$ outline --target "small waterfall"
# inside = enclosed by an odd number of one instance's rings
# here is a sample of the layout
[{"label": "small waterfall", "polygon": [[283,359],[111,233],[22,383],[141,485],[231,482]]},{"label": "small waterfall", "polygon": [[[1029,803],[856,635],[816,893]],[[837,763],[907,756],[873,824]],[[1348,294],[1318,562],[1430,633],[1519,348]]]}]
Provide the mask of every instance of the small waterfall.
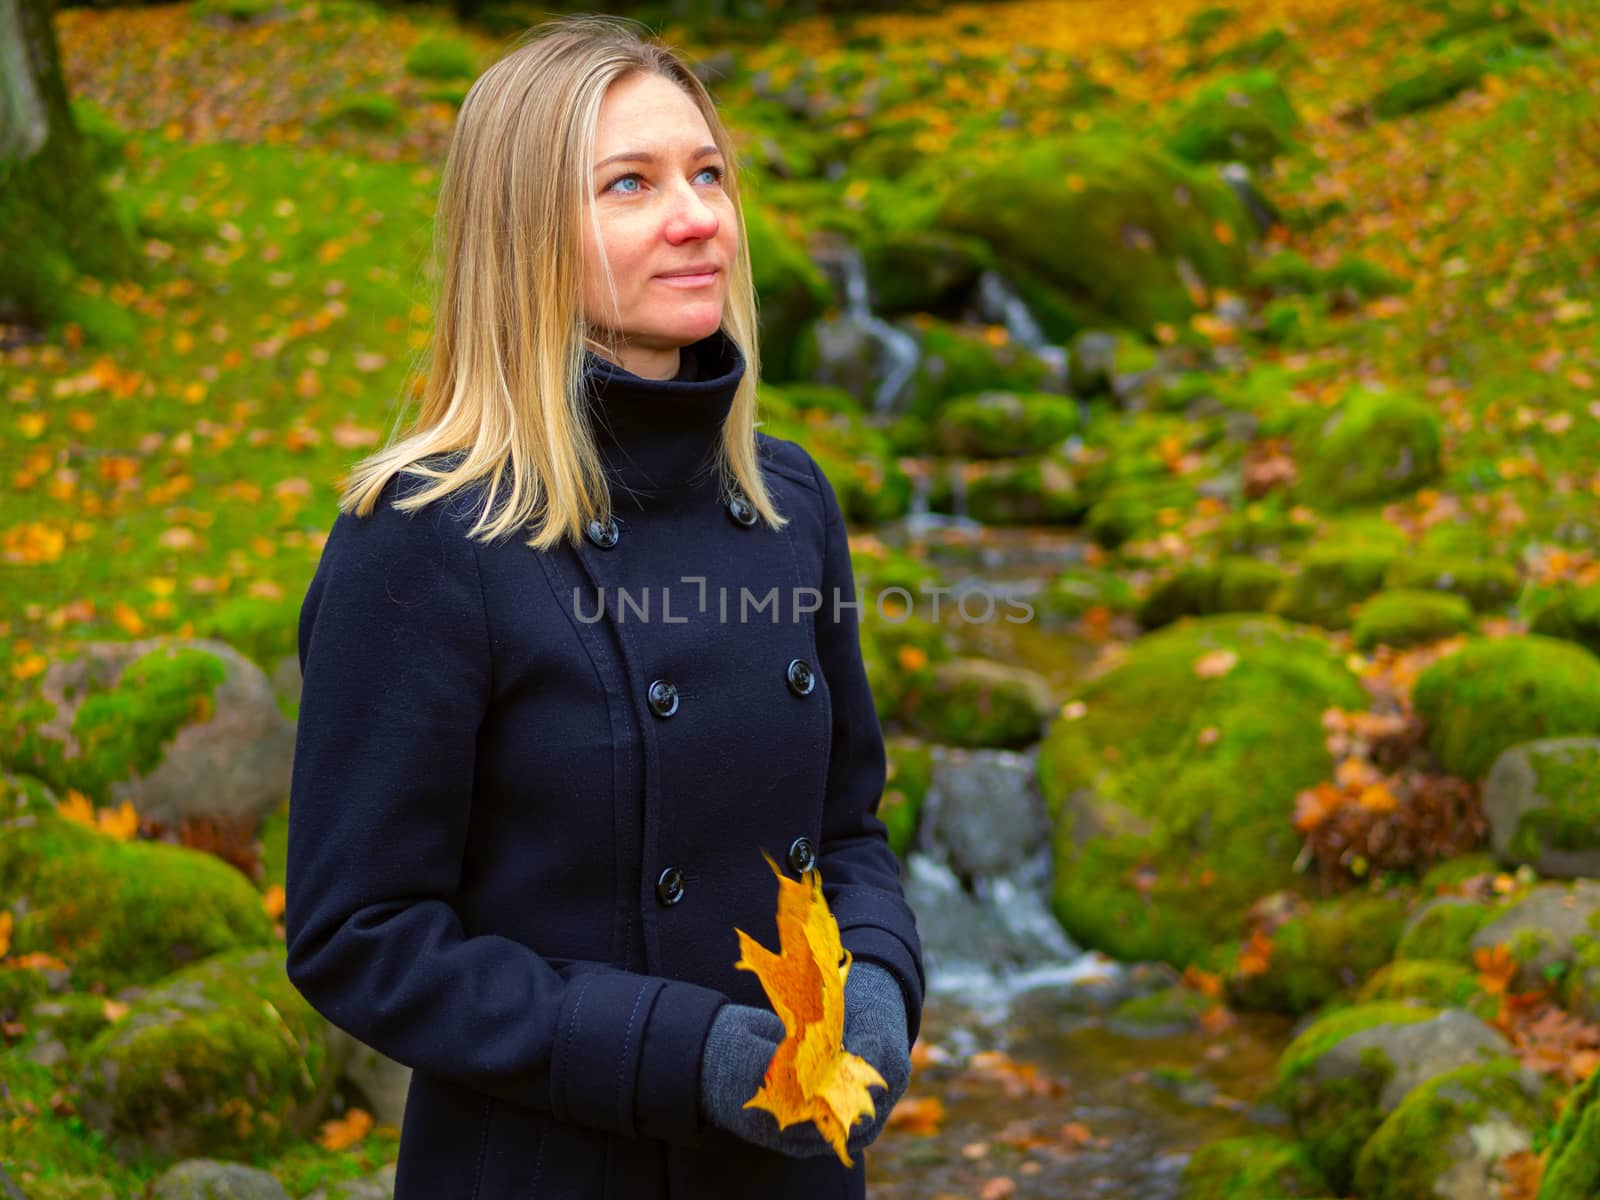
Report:
[{"label": "small waterfall", "polygon": [[861,329],[882,347],[882,376],[876,386],[871,405],[873,411],[882,414],[893,413],[898,398],[916,369],[920,356],[920,347],[914,336],[873,314],[865,265],[858,249],[842,239],[829,238],[821,241],[815,256],[834,284],[836,295],[842,295],[843,310],[838,322]]},{"label": "small waterfall", "polygon": [[983,1024],[1003,1021],[1017,995],[1035,989],[1115,988],[1124,980],[1125,968],[1100,953],[1085,953],[1066,936],[1051,910],[1052,853],[1048,822],[1033,777],[1036,753],[942,747],[934,748],[934,770],[919,823],[917,842],[905,862],[904,891],[918,919],[930,992],[955,997]]},{"label": "small waterfall", "polygon": [[1005,278],[993,270],[985,270],[979,277],[976,300],[980,318],[990,323],[1003,325],[1012,341],[1034,353],[1049,366],[1051,373],[1048,390],[1065,392],[1067,387],[1069,352],[1066,347],[1047,342],[1045,335],[1022,298]]}]

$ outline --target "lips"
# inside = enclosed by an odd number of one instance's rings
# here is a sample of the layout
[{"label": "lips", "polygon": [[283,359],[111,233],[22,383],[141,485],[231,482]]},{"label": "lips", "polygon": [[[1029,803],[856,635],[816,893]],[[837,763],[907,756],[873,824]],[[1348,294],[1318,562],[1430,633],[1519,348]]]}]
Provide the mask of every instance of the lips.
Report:
[{"label": "lips", "polygon": [[714,274],[718,268],[712,265],[707,265],[659,275],[658,278],[683,278]]}]

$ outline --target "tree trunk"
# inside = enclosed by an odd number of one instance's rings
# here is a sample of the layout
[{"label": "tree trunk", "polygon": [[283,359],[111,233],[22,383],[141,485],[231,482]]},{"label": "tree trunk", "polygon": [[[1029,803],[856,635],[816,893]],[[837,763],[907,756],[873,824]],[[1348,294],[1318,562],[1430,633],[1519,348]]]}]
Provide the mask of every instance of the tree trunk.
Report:
[{"label": "tree trunk", "polygon": [[105,307],[73,286],[79,272],[119,277],[138,272],[132,224],[104,192],[72,114],[53,27],[51,0],[0,0],[0,320],[48,326],[79,318],[103,327],[93,314]]}]

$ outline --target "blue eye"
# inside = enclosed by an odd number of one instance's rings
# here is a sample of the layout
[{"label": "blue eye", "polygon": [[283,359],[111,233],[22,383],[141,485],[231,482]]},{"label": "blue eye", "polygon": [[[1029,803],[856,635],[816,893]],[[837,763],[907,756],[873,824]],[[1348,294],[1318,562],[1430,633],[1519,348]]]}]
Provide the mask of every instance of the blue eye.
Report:
[{"label": "blue eye", "polygon": [[[616,190],[617,185],[629,179],[642,180],[643,176],[636,172],[631,172],[615,178],[604,190],[609,191]],[[700,169],[697,174],[708,172],[713,174],[716,182],[720,184],[725,176],[725,169],[720,166],[713,166],[709,165]],[[636,190],[631,191],[622,191],[618,194],[636,194]]]}]

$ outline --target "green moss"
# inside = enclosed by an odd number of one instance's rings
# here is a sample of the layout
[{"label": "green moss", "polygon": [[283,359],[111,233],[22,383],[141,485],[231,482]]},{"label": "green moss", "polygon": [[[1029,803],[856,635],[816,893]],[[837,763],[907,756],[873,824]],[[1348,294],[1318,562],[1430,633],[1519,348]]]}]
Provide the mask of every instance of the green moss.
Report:
[{"label": "green moss", "polygon": [[76,788],[98,804],[110,803],[112,783],[150,773],[162,761],[167,746],[184,726],[208,721],[214,712],[216,688],[226,679],[227,667],[217,656],[202,650],[167,644],[128,664],[111,688],[90,685],[72,719],[70,743],[58,740],[42,728],[55,717],[55,707],[36,694],[23,699],[12,711],[14,723],[8,740],[0,744],[0,755],[11,769],[37,776],[60,793]]},{"label": "green moss", "polygon": [[1291,576],[1273,601],[1273,611],[1288,619],[1329,629],[1346,629],[1353,623],[1352,610],[1363,600],[1380,590],[1385,573],[1401,553],[1389,547],[1334,544],[1314,546],[1307,551],[1296,574]]},{"label": "green moss", "polygon": [[1262,166],[1291,148],[1301,122],[1276,73],[1264,68],[1206,82],[1185,106],[1166,145],[1178,157],[1192,162],[1238,161]]},{"label": "green moss", "polygon": [[1302,471],[1294,493],[1305,502],[1321,509],[1363,504],[1408,493],[1439,476],[1444,432],[1435,409],[1404,395],[1380,395],[1363,389],[1352,391],[1331,413],[1299,439],[1295,454]]},{"label": "green moss", "polygon": [[1442,889],[1456,887],[1468,879],[1487,874],[1491,875],[1500,873],[1500,864],[1493,854],[1486,851],[1454,857],[1437,863],[1425,873],[1419,883],[1420,894],[1430,898]]},{"label": "green moss", "polygon": [[[1213,960],[1216,947],[1241,934],[1244,913],[1261,894],[1301,883],[1290,867],[1298,846],[1284,797],[1325,777],[1331,768],[1320,728],[1325,707],[1360,707],[1365,693],[1324,641],[1269,617],[1215,616],[1185,621],[1136,641],[1120,666],[1085,685],[1076,698],[1086,709],[1081,719],[1054,721],[1038,755],[1039,782],[1055,828],[1054,910],[1072,938],[1122,959],[1160,958],[1182,965]],[[1195,664],[1207,655],[1225,664],[1227,653],[1235,656],[1227,670],[1197,674]],[[1202,746],[1200,734],[1214,726],[1217,738]]]},{"label": "green moss", "polygon": [[1213,563],[1185,566],[1153,587],[1137,612],[1140,625],[1147,630],[1159,628],[1186,616],[1208,615],[1217,613],[1265,611],[1284,581],[1284,572],[1277,565],[1252,558],[1228,556]]},{"label": "green moss", "polygon": [[409,75],[431,79],[470,79],[478,73],[473,48],[467,43],[455,37],[431,36],[419,40],[406,55],[405,69]]},{"label": "green moss", "polygon": [[991,391],[949,401],[939,412],[933,431],[933,446],[939,453],[980,458],[991,458],[1048,451],[1073,434],[1079,426],[1079,413],[1075,400],[1050,393],[1022,393]]},{"label": "green moss", "polygon": [[1442,960],[1463,963],[1471,962],[1471,940],[1474,934],[1496,914],[1491,907],[1452,897],[1443,897],[1431,902],[1414,917],[1410,926],[1403,932],[1395,949],[1395,959]]},{"label": "green moss", "polygon": [[1216,1006],[1216,1001],[1200,992],[1180,987],[1172,987],[1133,997],[1119,1004],[1108,1016],[1108,1023],[1119,1032],[1136,1034],[1165,1034],[1196,1028],[1202,1014]]},{"label": "green moss", "polygon": [[65,1179],[92,1178],[111,1188],[116,1196],[144,1196],[144,1184],[162,1170],[160,1158],[121,1149],[129,1161],[122,1161],[107,1137],[82,1119],[76,1094],[63,1095],[62,1081],[47,1068],[32,1061],[26,1055],[32,1040],[23,1040],[0,1056],[0,1158],[8,1175],[30,1200],[50,1194],[47,1190]]},{"label": "green moss", "polygon": [[1545,1152],[1545,1168],[1537,1200],[1591,1200],[1600,1190],[1600,1102],[1600,1071],[1596,1071],[1567,1095],[1551,1140]]},{"label": "green moss", "polygon": [[319,119],[318,124],[325,128],[343,125],[358,129],[378,131],[391,129],[400,124],[402,116],[399,105],[391,96],[380,93],[351,93],[337,98],[327,112]]},{"label": "green moss", "polygon": [[1092,608],[1104,608],[1113,613],[1126,613],[1136,605],[1136,594],[1123,575],[1114,571],[1086,568],[1068,568],[1055,577],[1043,591],[1035,595],[1031,600],[1039,617],[1063,620],[1077,620]]},{"label": "green moss", "polygon": [[798,237],[779,223],[767,206],[747,196],[743,202],[745,225],[758,296],[763,378],[778,382],[811,378],[818,353],[814,324],[832,302],[832,292],[820,267],[810,258]]},{"label": "green moss", "polygon": [[[1022,268],[1080,304],[1130,328],[1146,332],[1163,320],[1184,326],[1197,306],[1178,264],[1182,260],[1205,285],[1235,287],[1244,281],[1249,260],[1245,249],[1248,220],[1241,203],[1221,179],[1167,157],[1131,136],[1090,133],[1062,138],[1032,139],[993,159],[959,158],[945,182],[937,226],[977,235],[996,249],[1007,268]],[[1082,188],[1061,187],[1061,179],[1080,178]],[[1216,236],[1219,225],[1234,231],[1226,240]],[[1052,230],[1051,238],[1040,239],[1039,230]]]},{"label": "green moss", "polygon": [[1427,590],[1451,593],[1465,598],[1476,612],[1502,611],[1517,595],[1521,582],[1517,569],[1509,563],[1465,555],[1433,552],[1410,555],[1395,561],[1385,577],[1384,587],[1390,589]]},{"label": "green moss", "polygon": [[1358,999],[1364,1003],[1383,1001],[1411,1001],[1437,1008],[1462,1008],[1485,1020],[1492,1018],[1499,1009],[1499,998],[1482,991],[1477,973],[1459,962],[1423,959],[1399,959],[1376,970],[1362,987]]},{"label": "green moss", "polygon": [[1192,1155],[1181,1176],[1178,1200],[1274,1200],[1285,1197],[1315,1197],[1324,1195],[1328,1189],[1303,1148],[1293,1141],[1264,1134],[1230,1138],[1203,1146]]},{"label": "green moss", "polygon": [[1057,710],[1047,682],[1029,670],[976,658],[952,660],[935,665],[929,687],[904,692],[898,713],[912,731],[945,744],[972,747],[1022,747],[1038,740],[1043,723]]},{"label": "green moss", "polygon": [[1339,1194],[1347,1191],[1353,1175],[1356,1155],[1383,1119],[1377,1099],[1394,1072],[1393,1063],[1376,1046],[1362,1050],[1357,1069],[1346,1078],[1318,1079],[1314,1070],[1319,1059],[1345,1039],[1357,1033],[1383,1025],[1416,1023],[1434,1018],[1438,1012],[1390,1002],[1342,1008],[1313,1024],[1292,1041],[1280,1058],[1274,1094],[1289,1114],[1312,1162]]},{"label": "green moss", "polygon": [[1329,996],[1350,988],[1389,960],[1395,948],[1405,916],[1406,900],[1399,896],[1354,894],[1315,904],[1308,911],[1289,920],[1272,935],[1272,949],[1265,972],[1232,976],[1228,982],[1230,998],[1237,1007],[1271,1010],[1297,1015],[1312,1011]]},{"label": "green moss", "polygon": [[918,818],[931,779],[932,759],[929,746],[915,739],[889,736],[886,740],[887,779],[878,814],[887,827],[891,847],[902,859],[906,857],[913,840]]},{"label": "green moss", "polygon": [[1445,769],[1466,779],[1481,779],[1500,752],[1519,742],[1571,734],[1600,734],[1600,658],[1576,645],[1538,635],[1480,640],[1432,664],[1418,678],[1413,689],[1413,707],[1429,723],[1429,746]]},{"label": "green moss", "polygon": [[1018,343],[995,344],[981,331],[940,321],[930,321],[920,329],[921,352],[916,370],[907,384],[899,408],[920,417],[934,420],[951,400],[990,390],[1037,393],[1049,379],[1051,371],[1043,359]]},{"label": "green moss", "polygon": [[1429,62],[1419,69],[1393,80],[1374,95],[1370,103],[1375,114],[1381,118],[1390,119],[1441,104],[1482,79],[1485,68],[1481,61],[1471,54],[1445,54]]},{"label": "green moss", "polygon": [[253,661],[270,675],[282,658],[298,654],[298,619],[303,597],[295,595],[276,600],[247,595],[226,599],[195,623],[196,636],[225,642]]},{"label": "green moss", "polygon": [[1087,506],[1070,469],[1063,460],[1047,453],[984,463],[966,475],[966,506],[968,515],[988,525],[1028,525],[1076,523],[1082,520]]},{"label": "green moss", "polygon": [[236,947],[274,944],[273,930],[257,892],[239,871],[210,854],[161,842],[121,841],[49,815],[8,820],[0,840],[0,894],[16,916],[12,945],[14,952],[44,951],[67,959],[78,988],[100,985],[110,989],[153,981],[196,959]]},{"label": "green moss", "polygon": [[1380,645],[1402,648],[1438,640],[1458,634],[1477,631],[1470,603],[1462,597],[1429,591],[1399,589],[1380,592],[1362,605],[1355,622],[1353,636],[1358,649],[1371,650]]},{"label": "green moss", "polygon": [[176,973],[147,993],[86,1049],[82,1088],[85,1115],[101,1131],[163,1155],[240,1158],[276,1150],[288,1140],[309,1133],[336,1076],[328,1026],[286,978],[281,948],[225,953]]},{"label": "green moss", "polygon": [[1530,632],[1575,642],[1596,653],[1600,653],[1600,587],[1569,587],[1550,589],[1539,594],[1535,604],[1524,604],[1524,614],[1529,618]]},{"label": "green moss", "polygon": [[1470,1137],[1472,1129],[1490,1121],[1507,1122],[1526,1131],[1528,1142],[1549,1116],[1550,1098],[1545,1084],[1512,1059],[1463,1066],[1434,1077],[1414,1087],[1374,1133],[1358,1155],[1354,1187],[1363,1200],[1400,1200],[1437,1194],[1456,1156],[1455,1140]]}]

